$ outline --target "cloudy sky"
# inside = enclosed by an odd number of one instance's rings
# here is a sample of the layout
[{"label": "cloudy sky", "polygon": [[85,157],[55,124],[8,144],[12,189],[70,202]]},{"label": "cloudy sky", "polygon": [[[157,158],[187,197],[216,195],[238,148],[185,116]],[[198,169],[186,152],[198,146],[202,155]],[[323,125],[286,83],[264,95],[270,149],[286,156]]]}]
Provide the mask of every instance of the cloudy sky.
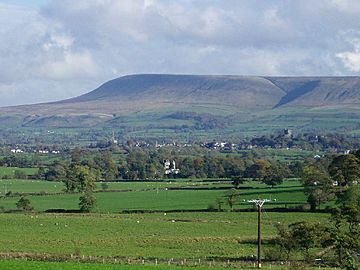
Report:
[{"label": "cloudy sky", "polygon": [[224,74],[252,75],[358,75],[360,71],[360,0],[152,0],[0,0],[0,106],[51,101],[76,96],[94,89],[105,81],[124,75],[138,73]]}]

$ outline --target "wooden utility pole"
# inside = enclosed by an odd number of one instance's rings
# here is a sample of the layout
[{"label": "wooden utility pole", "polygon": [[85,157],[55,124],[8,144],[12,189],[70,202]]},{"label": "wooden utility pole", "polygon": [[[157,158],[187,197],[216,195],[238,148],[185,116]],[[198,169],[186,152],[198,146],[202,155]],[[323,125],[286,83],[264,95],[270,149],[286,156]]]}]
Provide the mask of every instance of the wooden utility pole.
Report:
[{"label": "wooden utility pole", "polygon": [[254,200],[250,200],[247,202],[253,203],[257,206],[258,210],[258,239],[257,244],[258,248],[257,253],[257,266],[259,270],[261,267],[261,215],[262,207],[265,202],[269,202],[271,200],[265,199],[256,199]]}]

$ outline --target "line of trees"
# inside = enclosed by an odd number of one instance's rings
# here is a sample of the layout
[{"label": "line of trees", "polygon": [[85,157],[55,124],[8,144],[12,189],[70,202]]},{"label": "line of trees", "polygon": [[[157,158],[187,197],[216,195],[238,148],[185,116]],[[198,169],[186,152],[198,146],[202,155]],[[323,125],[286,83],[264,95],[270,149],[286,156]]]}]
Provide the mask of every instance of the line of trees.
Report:
[{"label": "line of trees", "polygon": [[[96,180],[113,180],[117,179],[134,180],[161,179],[167,177],[164,173],[163,160],[168,159],[175,160],[180,172],[176,177],[185,178],[224,178],[233,179],[235,183],[240,183],[242,179],[252,179],[263,182],[272,186],[282,183],[284,178],[293,177],[299,177],[299,174],[302,170],[302,163],[298,162],[287,163],[271,160],[248,158],[232,155],[214,155],[210,154],[200,155],[176,155],[176,153],[165,153],[155,150],[131,150],[127,156],[115,163],[111,152],[104,152],[87,159],[82,159],[80,150],[72,152],[72,162],[90,168],[96,176]],[[68,177],[68,173],[70,166],[70,162],[63,160],[56,160],[43,171],[41,176],[50,181],[61,181]]]}]

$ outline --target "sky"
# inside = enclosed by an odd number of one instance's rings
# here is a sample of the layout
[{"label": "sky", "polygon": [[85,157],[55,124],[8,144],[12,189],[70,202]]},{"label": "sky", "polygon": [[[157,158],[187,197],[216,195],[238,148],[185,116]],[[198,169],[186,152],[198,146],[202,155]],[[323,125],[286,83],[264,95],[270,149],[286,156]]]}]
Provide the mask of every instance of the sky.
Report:
[{"label": "sky", "polygon": [[360,71],[360,0],[158,0],[0,0],[0,106],[4,106],[52,101],[73,97],[91,91],[108,80],[129,74],[148,73],[190,74],[256,75],[279,76],[358,76]]}]

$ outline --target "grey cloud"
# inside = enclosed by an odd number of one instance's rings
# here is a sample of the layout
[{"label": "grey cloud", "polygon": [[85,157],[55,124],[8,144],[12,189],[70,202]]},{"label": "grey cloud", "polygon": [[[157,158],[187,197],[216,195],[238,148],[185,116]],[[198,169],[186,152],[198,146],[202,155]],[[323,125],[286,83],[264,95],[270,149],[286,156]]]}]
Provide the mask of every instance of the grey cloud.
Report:
[{"label": "grey cloud", "polygon": [[[205,0],[201,1],[191,0],[174,1],[166,0],[80,0],[75,1],[65,0],[50,2],[39,10],[6,5],[0,5],[0,64],[2,71],[0,75],[0,90],[3,97],[0,105],[51,100],[73,96],[86,92],[103,82],[118,76],[133,73],[182,73],[205,74],[281,75],[356,75],[360,70],[360,50],[358,46],[360,23],[356,10],[360,12],[360,6],[356,0],[285,0],[279,1],[241,0]],[[20,98],[14,99],[19,93],[23,93]]]}]

